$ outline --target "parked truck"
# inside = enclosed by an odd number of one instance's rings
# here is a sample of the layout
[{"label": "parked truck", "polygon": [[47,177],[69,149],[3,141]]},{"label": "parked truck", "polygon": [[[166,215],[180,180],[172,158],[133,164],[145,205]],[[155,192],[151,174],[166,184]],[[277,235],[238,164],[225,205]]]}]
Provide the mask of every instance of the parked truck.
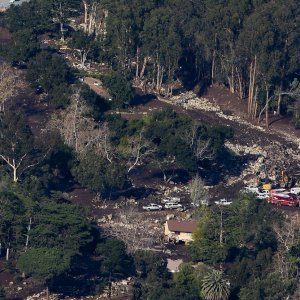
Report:
[{"label": "parked truck", "polygon": [[268,199],[267,200],[269,203],[281,206],[300,207],[300,198],[290,193],[276,192],[278,193],[275,192],[271,193]]}]

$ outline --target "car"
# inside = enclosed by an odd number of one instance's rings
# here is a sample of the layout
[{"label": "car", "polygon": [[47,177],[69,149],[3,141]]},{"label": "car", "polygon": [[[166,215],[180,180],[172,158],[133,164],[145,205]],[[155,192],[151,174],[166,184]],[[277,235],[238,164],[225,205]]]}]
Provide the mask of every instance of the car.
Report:
[{"label": "car", "polygon": [[241,191],[248,193],[259,193],[259,188],[254,186],[247,186]]},{"label": "car", "polygon": [[225,199],[220,199],[220,200],[213,202],[217,205],[228,205],[232,204],[232,201],[229,201]]},{"label": "car", "polygon": [[166,208],[164,209],[179,209],[183,208],[182,204],[178,203],[175,203],[170,202],[166,203],[164,207]]},{"label": "car", "polygon": [[207,200],[201,200],[198,202],[191,202],[191,205],[194,207],[199,207],[200,205],[204,205],[209,206],[209,201]]},{"label": "car", "polygon": [[152,203],[146,206],[141,207],[144,209],[142,210],[151,211],[158,210],[162,210],[162,206],[154,203]]}]

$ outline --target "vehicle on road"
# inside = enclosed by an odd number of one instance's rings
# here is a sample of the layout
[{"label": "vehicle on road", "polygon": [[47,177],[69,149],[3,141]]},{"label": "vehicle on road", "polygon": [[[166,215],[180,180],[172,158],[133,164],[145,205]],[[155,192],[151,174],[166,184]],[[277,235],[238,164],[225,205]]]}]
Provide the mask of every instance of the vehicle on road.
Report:
[{"label": "vehicle on road", "polygon": [[257,193],[257,199],[259,199],[263,200],[268,198],[270,194],[271,193],[267,190],[263,190],[262,192]]},{"label": "vehicle on road", "polygon": [[247,186],[241,191],[248,193],[256,193],[256,194],[260,192],[258,187],[252,186]]},{"label": "vehicle on road", "polygon": [[225,199],[221,199],[217,201],[215,201],[213,202],[217,205],[228,205],[232,204],[232,201],[229,201]]},{"label": "vehicle on road", "polygon": [[299,207],[300,205],[300,199],[295,196],[296,195],[290,194],[281,194],[277,193],[279,194],[271,194],[267,201],[269,203],[281,206]]},{"label": "vehicle on road", "polygon": [[180,202],[180,198],[178,197],[166,197],[162,199],[161,202],[162,203],[178,203]]},{"label": "vehicle on road", "polygon": [[179,209],[183,208],[183,205],[179,203],[175,203],[170,202],[166,203],[164,207],[166,208],[164,209]]},{"label": "vehicle on road", "polygon": [[194,207],[199,207],[200,205],[204,205],[209,206],[210,204],[208,200],[202,200],[198,202],[191,202],[191,205]]},{"label": "vehicle on road", "polygon": [[162,210],[162,206],[154,203],[152,203],[148,205],[142,207],[143,209],[144,210],[149,211]]}]

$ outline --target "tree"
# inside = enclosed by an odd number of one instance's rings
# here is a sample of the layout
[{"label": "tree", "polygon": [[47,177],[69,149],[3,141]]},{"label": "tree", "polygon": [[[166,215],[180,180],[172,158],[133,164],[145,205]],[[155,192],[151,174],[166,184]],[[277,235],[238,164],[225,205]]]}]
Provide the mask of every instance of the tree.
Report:
[{"label": "tree", "polygon": [[123,108],[126,106],[130,105],[130,103],[133,98],[134,93],[129,79],[128,76],[125,76],[119,72],[114,72],[109,75],[104,76],[103,79],[103,83],[105,87],[106,87],[113,98],[112,106],[115,108]]},{"label": "tree", "polygon": [[294,289],[294,285],[293,280],[286,280],[279,275],[277,272],[266,274],[266,277],[262,278],[258,278],[253,280],[246,286],[242,288],[238,298],[242,300],[255,299],[277,300],[284,299],[289,299],[293,293]]},{"label": "tree", "polygon": [[189,182],[190,197],[192,202],[194,206],[198,207],[199,206],[202,204],[208,203],[208,193],[205,187],[203,180],[200,178],[198,174],[191,180],[190,184]]},{"label": "tree", "polygon": [[86,67],[85,66],[85,63],[87,59],[89,54],[95,46],[95,45],[92,38],[82,31],[81,32],[80,30],[73,33],[71,38],[69,42],[70,46],[72,47],[74,51],[78,51],[82,68]]},{"label": "tree", "polygon": [[47,94],[47,98],[46,98],[49,102],[54,103],[58,107],[64,106],[69,103],[70,97],[71,92],[69,84],[73,82],[74,78],[72,73],[69,67],[63,58],[57,54],[45,51],[42,51],[35,56],[35,57],[31,59],[28,65],[28,70],[26,76],[27,79],[34,88],[41,87]]},{"label": "tree", "polygon": [[12,171],[13,175],[13,181],[17,182],[20,174],[33,165],[33,161],[31,160],[36,151],[35,152],[34,145],[34,140],[30,128],[26,125],[24,113],[20,112],[14,112],[11,110],[0,116],[0,157]]},{"label": "tree", "polygon": [[15,95],[19,88],[21,88],[21,82],[18,78],[17,72],[10,67],[7,63],[1,63],[0,66],[0,113],[5,111],[5,105],[10,98]]},{"label": "tree", "polygon": [[6,260],[8,261],[13,250],[16,253],[20,249],[24,249],[25,245],[25,240],[24,236],[25,230],[25,218],[24,220],[26,210],[23,203],[17,196],[12,193],[7,191],[0,192],[0,241],[1,247],[6,248]]},{"label": "tree", "polygon": [[179,267],[178,273],[175,273],[173,279],[173,284],[168,292],[168,296],[162,297],[164,299],[176,299],[195,300],[199,299],[200,289],[198,284],[198,280],[195,269],[191,263],[182,263]]},{"label": "tree", "polygon": [[204,277],[202,281],[201,292],[205,299],[208,300],[225,300],[229,298],[230,290],[230,284],[228,280],[224,279],[224,276],[222,272],[215,270],[212,271],[212,272]]},{"label": "tree", "polygon": [[109,291],[108,299],[112,298],[111,297],[111,287],[112,281],[115,276],[119,275],[123,276],[128,275],[132,272],[132,263],[131,258],[127,255],[126,251],[126,247],[124,242],[119,240],[108,240],[103,243],[98,245],[96,249],[96,253],[103,256],[103,258],[101,266],[102,272],[108,275]]},{"label": "tree", "polygon": [[71,171],[74,177],[84,186],[91,188],[91,189],[104,195],[109,195],[116,190],[124,188],[127,182],[127,171],[125,166],[121,163],[117,161],[108,163],[106,159],[100,157],[94,151],[89,151],[83,157],[79,158],[73,166]]},{"label": "tree", "polygon": [[49,299],[49,286],[54,278],[63,273],[69,269],[71,265],[71,257],[65,254],[64,250],[62,248],[52,247],[54,248],[41,247],[39,248],[31,248],[20,256],[17,262],[17,267],[22,271],[40,280],[44,281],[47,287],[47,299]]},{"label": "tree", "polygon": [[151,251],[139,251],[135,254],[134,258],[136,270],[138,275],[134,283],[133,299],[137,300],[144,299],[160,299],[165,292],[170,286],[170,280],[171,276],[167,269],[167,260],[164,254]]},{"label": "tree", "polygon": [[87,220],[80,208],[70,204],[57,204],[50,200],[48,203],[41,205],[35,214],[33,220],[33,225],[31,231],[31,240],[30,245],[35,248],[41,248],[46,247],[50,249],[57,247],[61,248],[66,256],[72,257],[81,253],[93,242],[92,229],[91,225]]}]

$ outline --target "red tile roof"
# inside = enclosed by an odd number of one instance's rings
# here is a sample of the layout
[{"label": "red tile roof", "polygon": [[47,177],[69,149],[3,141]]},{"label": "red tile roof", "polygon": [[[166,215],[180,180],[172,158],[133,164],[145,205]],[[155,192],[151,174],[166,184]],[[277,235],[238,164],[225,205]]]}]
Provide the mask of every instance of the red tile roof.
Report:
[{"label": "red tile roof", "polygon": [[189,233],[191,233],[196,230],[197,224],[195,221],[181,221],[173,220],[169,220],[167,221],[167,225],[169,229],[169,230],[175,232],[175,231]]}]

